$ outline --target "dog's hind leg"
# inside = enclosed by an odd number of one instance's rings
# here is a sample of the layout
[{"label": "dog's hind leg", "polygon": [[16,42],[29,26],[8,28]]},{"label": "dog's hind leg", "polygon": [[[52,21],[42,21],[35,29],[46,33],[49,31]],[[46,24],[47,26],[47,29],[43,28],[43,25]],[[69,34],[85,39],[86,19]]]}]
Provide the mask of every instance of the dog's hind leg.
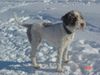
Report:
[{"label": "dog's hind leg", "polygon": [[32,32],[32,36],[31,47],[32,48],[31,57],[32,63],[34,68],[40,68],[40,66],[41,65],[37,64],[36,60],[36,56],[37,48],[39,45],[41,41],[41,38],[39,33],[34,31],[34,35]]}]

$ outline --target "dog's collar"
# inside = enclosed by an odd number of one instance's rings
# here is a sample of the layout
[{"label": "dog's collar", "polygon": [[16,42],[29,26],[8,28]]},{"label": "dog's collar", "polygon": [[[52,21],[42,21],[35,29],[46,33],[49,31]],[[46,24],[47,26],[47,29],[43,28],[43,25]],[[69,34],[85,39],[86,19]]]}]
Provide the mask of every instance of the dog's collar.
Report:
[{"label": "dog's collar", "polygon": [[65,30],[67,34],[72,34],[72,32],[66,27],[64,23],[63,24],[64,30]]}]

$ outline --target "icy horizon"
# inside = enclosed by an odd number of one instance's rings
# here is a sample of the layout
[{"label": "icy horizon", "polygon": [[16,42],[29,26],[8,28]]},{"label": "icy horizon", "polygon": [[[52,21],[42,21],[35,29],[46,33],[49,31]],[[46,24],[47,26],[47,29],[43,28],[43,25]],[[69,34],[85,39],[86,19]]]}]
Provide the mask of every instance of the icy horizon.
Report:
[{"label": "icy horizon", "polygon": [[77,2],[90,3],[88,2],[95,3],[100,3],[100,0],[36,0],[38,1],[34,0],[23,0],[25,1],[21,0],[0,0],[0,2],[29,2],[27,3],[36,2],[43,2],[47,3],[51,2],[56,3],[56,2],[60,3],[64,2],[62,3],[67,2]]}]

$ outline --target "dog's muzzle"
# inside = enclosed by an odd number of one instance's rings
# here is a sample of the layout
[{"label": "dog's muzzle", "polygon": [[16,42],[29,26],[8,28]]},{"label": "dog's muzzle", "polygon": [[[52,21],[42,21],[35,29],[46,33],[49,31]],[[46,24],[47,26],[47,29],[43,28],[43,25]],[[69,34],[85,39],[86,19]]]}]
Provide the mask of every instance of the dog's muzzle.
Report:
[{"label": "dog's muzzle", "polygon": [[80,23],[80,29],[82,29],[82,30],[86,27],[86,23],[85,22],[81,22],[83,23]]}]

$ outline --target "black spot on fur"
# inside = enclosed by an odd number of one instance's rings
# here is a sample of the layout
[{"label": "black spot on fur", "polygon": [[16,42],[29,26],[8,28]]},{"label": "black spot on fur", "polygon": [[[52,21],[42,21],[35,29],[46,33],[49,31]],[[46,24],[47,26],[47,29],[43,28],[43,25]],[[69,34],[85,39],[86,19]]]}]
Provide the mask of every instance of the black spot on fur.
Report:
[{"label": "black spot on fur", "polygon": [[27,36],[30,43],[31,43],[32,39],[31,34],[31,28],[33,24],[23,24],[21,25],[27,28]]},{"label": "black spot on fur", "polygon": [[52,26],[52,23],[48,23],[44,22],[43,25],[44,27],[48,27]]},{"label": "black spot on fur", "polygon": [[27,32],[27,36],[30,43],[31,43],[32,39],[31,34],[31,27],[32,26],[28,27]]}]

